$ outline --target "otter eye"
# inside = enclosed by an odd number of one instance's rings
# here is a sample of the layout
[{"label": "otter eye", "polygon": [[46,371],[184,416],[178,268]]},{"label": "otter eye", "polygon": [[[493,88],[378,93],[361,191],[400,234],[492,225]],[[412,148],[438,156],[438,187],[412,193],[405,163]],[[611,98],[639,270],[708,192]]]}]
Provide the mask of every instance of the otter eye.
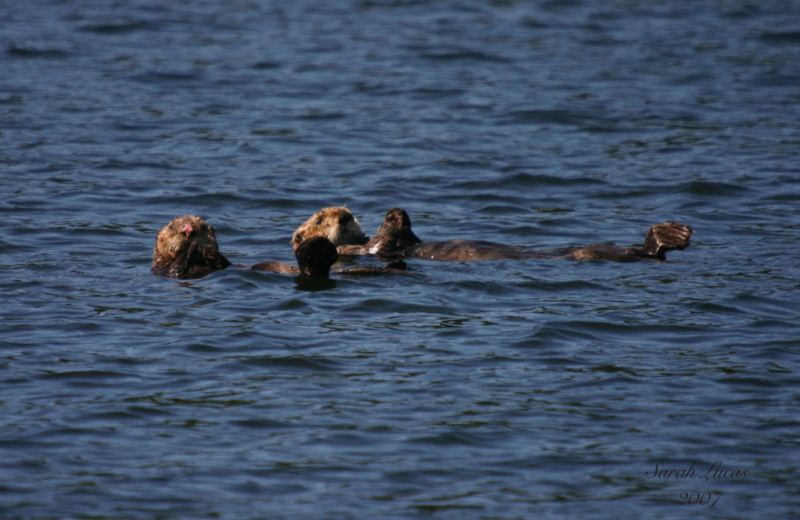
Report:
[{"label": "otter eye", "polygon": [[322,218],[321,216],[316,219],[316,225],[322,225],[323,221],[323,216]]},{"label": "otter eye", "polygon": [[299,243],[301,243],[303,240],[303,235],[301,234],[296,234],[294,238],[294,242]]},{"label": "otter eye", "polygon": [[174,231],[175,227],[174,228],[174,224],[170,223],[168,227],[170,231],[171,230]]}]

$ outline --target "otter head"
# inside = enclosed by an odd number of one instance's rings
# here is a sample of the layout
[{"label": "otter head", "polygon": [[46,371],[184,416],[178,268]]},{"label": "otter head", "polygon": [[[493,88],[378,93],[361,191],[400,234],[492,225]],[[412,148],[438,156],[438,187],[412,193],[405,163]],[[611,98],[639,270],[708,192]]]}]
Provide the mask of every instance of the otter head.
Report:
[{"label": "otter head", "polygon": [[154,252],[154,256],[166,259],[173,259],[187,251],[193,242],[198,243],[204,246],[211,245],[218,248],[214,228],[208,224],[201,218],[191,215],[176,218],[164,227],[158,234]]},{"label": "otter head", "polygon": [[322,277],[327,278],[331,267],[338,259],[336,248],[333,243],[324,237],[313,237],[302,242],[295,250],[295,254],[301,273],[305,275]]},{"label": "otter head", "polygon": [[401,208],[395,207],[387,211],[384,221],[381,228],[385,228],[388,230],[406,232],[411,232],[411,225],[410,218],[405,210]]},{"label": "otter head", "polygon": [[401,208],[394,207],[387,211],[383,222],[372,239],[368,242],[367,247],[369,253],[374,254],[383,259],[390,260],[401,258],[407,248],[421,242],[421,240],[412,232],[410,219],[406,211]]},{"label": "otter head", "polygon": [[291,240],[292,245],[295,250],[305,241],[314,237],[322,237],[326,238],[335,245],[358,244],[365,244],[367,240],[358,221],[346,207],[329,207],[321,209],[295,230]]},{"label": "otter head", "polygon": [[230,265],[226,258],[220,253],[214,228],[201,218],[191,215],[176,218],[159,231],[154,249],[153,270],[161,274],[181,278],[198,277],[218,269],[224,269]]}]

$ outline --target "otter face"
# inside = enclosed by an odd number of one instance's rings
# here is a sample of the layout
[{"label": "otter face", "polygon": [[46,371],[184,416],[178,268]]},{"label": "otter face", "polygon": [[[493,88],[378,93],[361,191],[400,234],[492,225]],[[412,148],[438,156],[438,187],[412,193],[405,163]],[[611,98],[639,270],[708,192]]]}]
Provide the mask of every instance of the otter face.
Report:
[{"label": "otter face", "polygon": [[401,208],[395,207],[387,211],[383,222],[376,233],[374,238],[383,237],[384,241],[390,237],[396,238],[401,237],[407,237],[411,240],[420,241],[414,235],[411,229],[411,225],[410,218],[405,210]]},{"label": "otter face", "polygon": [[199,277],[214,271],[230,266],[230,262],[220,253],[214,228],[199,217],[191,215],[176,218],[159,231],[154,250],[153,270],[159,274],[179,278],[186,278]]},{"label": "otter face", "polygon": [[404,209],[395,207],[388,210],[384,220],[384,225],[391,229],[400,230],[406,230],[410,231],[411,227],[410,217]]},{"label": "otter face", "polygon": [[291,240],[292,245],[295,250],[306,240],[316,237],[324,237],[335,245],[364,244],[367,240],[358,221],[346,207],[329,207],[321,209],[295,230]]},{"label": "otter face", "polygon": [[164,227],[158,234],[155,250],[155,255],[167,259],[173,259],[182,253],[186,252],[193,241],[205,247],[211,245],[218,247],[214,228],[208,224],[201,218],[191,215],[176,218]]}]

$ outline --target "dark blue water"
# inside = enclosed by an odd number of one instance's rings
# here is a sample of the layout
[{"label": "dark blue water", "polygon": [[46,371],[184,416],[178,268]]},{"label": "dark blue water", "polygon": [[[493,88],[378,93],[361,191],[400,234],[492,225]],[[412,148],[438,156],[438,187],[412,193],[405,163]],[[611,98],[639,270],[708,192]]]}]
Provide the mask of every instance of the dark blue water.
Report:
[{"label": "dark blue water", "polygon": [[[113,2],[37,0],[3,3],[0,25],[0,318],[0,515],[4,518],[279,518],[494,519],[521,518],[796,518],[800,510],[800,376],[800,262],[800,2],[461,1],[457,2],[345,1]],[[427,239],[472,238],[546,249],[600,242],[639,245],[649,224],[673,219],[695,227],[693,246],[661,264],[551,261],[409,262],[417,277],[337,278],[333,287],[313,291],[289,276],[230,269],[190,283],[154,277],[148,270],[156,231],[176,215],[199,213],[215,226],[222,250],[235,264],[292,260],[289,235],[320,207],[347,204],[371,234],[392,205],[408,209],[418,235]]]}]

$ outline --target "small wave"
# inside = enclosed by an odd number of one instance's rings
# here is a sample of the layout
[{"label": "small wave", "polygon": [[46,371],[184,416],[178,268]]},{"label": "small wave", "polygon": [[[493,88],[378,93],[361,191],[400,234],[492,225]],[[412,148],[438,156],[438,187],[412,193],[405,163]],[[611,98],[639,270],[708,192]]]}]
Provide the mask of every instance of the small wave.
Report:
[{"label": "small wave", "polygon": [[588,281],[581,280],[551,281],[538,280],[534,281],[529,281],[519,284],[519,288],[527,288],[550,293],[580,291],[592,291],[607,292],[615,290],[615,288]]},{"label": "small wave", "polygon": [[12,45],[8,47],[6,53],[10,56],[16,58],[26,58],[35,59],[39,58],[56,59],[64,59],[72,56],[72,53],[59,49],[37,49],[22,47]]},{"label": "small wave", "polygon": [[779,31],[775,32],[764,32],[759,37],[762,41],[783,44],[785,43],[790,44],[800,44],[800,31]]},{"label": "small wave", "polygon": [[448,431],[440,434],[420,437],[412,440],[411,442],[441,446],[450,446],[454,445],[471,446],[487,446],[494,445],[498,440],[492,435],[479,435],[463,431]]},{"label": "small wave", "polygon": [[786,384],[784,380],[771,377],[748,376],[744,375],[745,376],[730,376],[716,379],[716,383],[730,385],[737,388],[744,387],[771,388],[786,388]]},{"label": "small wave", "polygon": [[326,358],[297,355],[291,355],[289,356],[266,356],[250,357],[238,360],[238,364],[246,367],[263,368],[282,368],[306,370],[315,372],[324,371],[330,371],[334,370],[338,367],[338,363]]},{"label": "small wave", "polygon": [[519,173],[503,179],[503,185],[519,187],[544,187],[553,186],[555,187],[574,186],[605,185],[609,183],[599,179],[589,177],[585,175],[575,176],[559,176],[543,174]]},{"label": "small wave", "polygon": [[103,161],[95,165],[95,168],[99,170],[136,170],[140,169],[147,170],[156,170],[160,171],[176,169],[176,165],[168,160],[164,160],[159,162],[142,160],[135,160],[131,161],[119,159],[111,158]]},{"label": "small wave", "polygon": [[246,419],[244,420],[236,420],[231,422],[234,426],[252,429],[268,429],[285,428],[289,426],[284,423],[277,421],[266,419]]},{"label": "small wave", "polygon": [[48,371],[38,377],[39,379],[64,381],[67,385],[72,386],[88,387],[95,386],[116,386],[132,379],[139,379],[135,376],[121,372],[102,370],[71,370],[62,372]]},{"label": "small wave", "polygon": [[796,74],[787,73],[775,70],[772,70],[755,76],[749,83],[754,86],[774,88],[777,87],[796,87],[800,82],[800,75]]},{"label": "small wave", "polygon": [[134,21],[132,22],[94,24],[89,24],[85,25],[80,28],[81,31],[102,34],[122,34],[145,30],[152,30],[158,27],[158,25],[152,22],[142,21]]},{"label": "small wave", "polygon": [[420,57],[425,59],[441,61],[456,61],[460,60],[473,61],[504,63],[509,63],[511,60],[502,56],[469,49],[451,49],[453,50],[433,51],[424,51],[419,53]]},{"label": "small wave", "polygon": [[463,89],[456,89],[445,87],[427,87],[425,88],[421,88],[410,90],[409,93],[414,99],[425,99],[448,98],[455,98],[461,95],[465,92]]},{"label": "small wave", "polygon": [[298,120],[315,121],[338,120],[346,117],[345,113],[338,111],[327,111],[312,109],[314,110],[309,110],[302,114],[295,117]]},{"label": "small wave", "polygon": [[264,60],[265,61],[260,61],[252,65],[252,68],[261,70],[265,70],[278,68],[282,66],[281,62]]},{"label": "small wave", "polygon": [[583,115],[570,110],[554,109],[547,109],[543,110],[537,109],[530,109],[528,110],[518,110],[512,111],[506,114],[507,122],[510,123],[527,124],[534,123],[548,123],[564,125],[579,125],[588,119]]},{"label": "small wave", "polygon": [[696,180],[684,184],[680,190],[682,192],[697,195],[719,197],[740,196],[753,191],[741,185],[721,182],[714,182],[710,181]]},{"label": "small wave", "polygon": [[144,83],[164,83],[189,82],[199,80],[202,78],[202,73],[193,71],[194,72],[166,72],[150,71],[143,74],[139,74],[133,78],[134,81],[138,81]]}]

